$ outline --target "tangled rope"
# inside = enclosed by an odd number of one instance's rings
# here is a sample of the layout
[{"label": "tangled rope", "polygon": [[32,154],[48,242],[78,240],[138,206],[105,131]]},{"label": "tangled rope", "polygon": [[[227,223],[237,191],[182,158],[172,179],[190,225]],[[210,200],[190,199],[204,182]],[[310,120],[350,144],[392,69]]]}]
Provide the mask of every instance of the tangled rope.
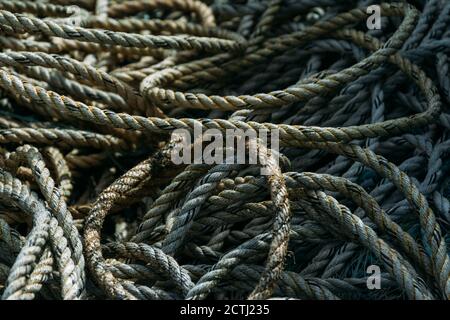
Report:
[{"label": "tangled rope", "polygon": [[[284,298],[305,299],[450,299],[450,78],[450,3],[444,0],[388,1],[381,3],[370,0],[236,0],[38,0],[32,1],[0,0],[0,179],[0,294],[3,299],[258,299]],[[280,150],[271,150],[259,139],[254,148],[263,155],[260,163],[174,163],[172,156],[182,142],[177,130],[193,133],[210,129],[221,136],[231,129],[278,132]],[[368,30],[369,6],[380,8],[381,29]],[[208,150],[208,145],[196,137],[186,153]],[[379,283],[375,288],[369,287],[375,276]],[[253,145],[246,143],[244,152],[250,153]],[[215,151],[228,154],[229,146]],[[374,275],[369,271],[374,266],[380,271]]]}]

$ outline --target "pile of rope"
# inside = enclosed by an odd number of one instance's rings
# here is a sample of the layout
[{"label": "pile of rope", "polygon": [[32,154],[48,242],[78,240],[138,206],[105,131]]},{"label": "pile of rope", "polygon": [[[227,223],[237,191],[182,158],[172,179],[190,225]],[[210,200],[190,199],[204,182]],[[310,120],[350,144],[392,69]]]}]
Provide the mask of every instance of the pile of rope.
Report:
[{"label": "pile of rope", "polygon": [[[395,3],[364,0],[61,0],[0,0],[0,295],[5,299],[450,299],[450,151],[450,2],[446,0],[412,0]],[[175,164],[170,156],[180,143],[171,133],[178,128],[193,131],[195,126],[205,129],[279,130],[279,162],[270,155],[266,164]],[[381,29],[368,30],[368,6],[380,5]],[[379,276],[380,284],[371,289],[372,276]],[[368,272],[378,266],[379,275]],[[261,176],[261,165],[269,174]]]}]

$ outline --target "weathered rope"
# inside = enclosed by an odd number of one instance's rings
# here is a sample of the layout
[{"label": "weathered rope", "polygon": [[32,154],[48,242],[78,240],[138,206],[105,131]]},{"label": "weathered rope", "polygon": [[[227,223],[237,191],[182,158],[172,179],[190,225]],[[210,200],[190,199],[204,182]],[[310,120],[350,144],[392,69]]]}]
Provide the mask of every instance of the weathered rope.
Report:
[{"label": "weathered rope", "polygon": [[[450,2],[438,0],[423,0],[379,3],[371,0],[202,0],[60,0],[32,1],[0,0],[0,265],[0,294],[3,299],[446,299],[450,299],[450,80]],[[212,152],[207,142],[226,140],[230,130],[265,132],[278,139],[278,150],[258,137],[255,143],[245,140],[241,150],[248,161],[256,150],[260,155],[258,164],[238,161],[235,148],[222,144]],[[182,157],[210,154],[225,161],[176,162],[172,157],[185,142],[179,132],[194,135]],[[368,30],[369,5],[379,5],[381,29]],[[370,288],[372,267],[378,268],[379,287]],[[211,138],[204,132],[208,129],[220,138]]]}]

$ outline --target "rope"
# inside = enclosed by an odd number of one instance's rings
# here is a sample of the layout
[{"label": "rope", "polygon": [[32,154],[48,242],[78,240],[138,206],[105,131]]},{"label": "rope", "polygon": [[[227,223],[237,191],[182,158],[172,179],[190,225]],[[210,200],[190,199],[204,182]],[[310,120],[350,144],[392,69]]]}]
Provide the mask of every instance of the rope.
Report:
[{"label": "rope", "polygon": [[[435,0],[393,2],[317,0],[151,0],[129,1],[107,0],[60,0],[32,1],[0,0],[0,143],[0,294],[2,299],[130,299],[134,300],[189,299],[408,299],[427,300],[450,299],[450,159],[449,2]],[[367,7],[374,4],[380,7],[381,30],[367,30]],[[226,140],[230,131],[245,135],[249,132],[268,133],[267,139],[239,139],[233,148]],[[372,276],[378,277],[380,288],[370,289]],[[183,162],[178,162],[172,157],[182,149]],[[367,270],[376,265],[381,273],[373,275]],[[258,153],[257,163],[249,161]]]}]

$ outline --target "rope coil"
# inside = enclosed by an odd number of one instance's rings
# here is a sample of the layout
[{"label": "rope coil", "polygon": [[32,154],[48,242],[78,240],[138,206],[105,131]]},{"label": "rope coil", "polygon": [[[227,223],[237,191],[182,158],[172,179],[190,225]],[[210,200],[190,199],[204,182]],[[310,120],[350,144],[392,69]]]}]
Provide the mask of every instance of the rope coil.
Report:
[{"label": "rope coil", "polygon": [[[0,0],[0,183],[0,293],[2,299],[413,299],[425,300],[450,299],[450,178],[450,121],[449,104],[450,2],[429,0],[378,3],[370,0],[337,1],[325,0],[249,0],[242,2],[223,0],[82,0],[42,0],[28,1]],[[255,149],[262,154],[261,163],[173,163],[172,158],[182,139],[173,132],[181,130],[194,135],[199,128],[202,132],[184,153],[207,152],[206,129],[223,136],[230,130],[278,132],[280,150],[272,150],[258,139]],[[370,5],[379,5],[382,30],[367,30]],[[369,289],[370,266],[379,266],[379,289]],[[229,146],[214,151],[228,159]],[[247,142],[243,150],[247,155],[253,150]]]}]

